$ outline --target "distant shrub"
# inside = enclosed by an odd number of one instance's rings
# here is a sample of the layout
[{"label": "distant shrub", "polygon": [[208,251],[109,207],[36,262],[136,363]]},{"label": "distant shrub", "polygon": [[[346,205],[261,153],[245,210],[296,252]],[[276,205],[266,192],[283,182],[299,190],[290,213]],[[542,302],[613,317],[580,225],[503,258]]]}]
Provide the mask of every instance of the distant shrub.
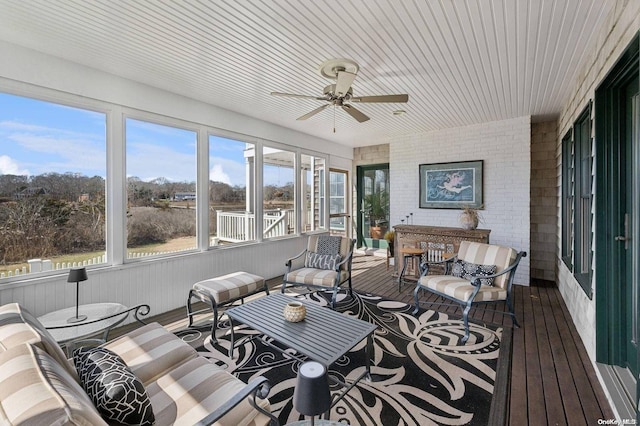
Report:
[{"label": "distant shrub", "polygon": [[130,209],[127,222],[128,240],[128,247],[135,247],[158,243],[164,243],[170,239],[188,236],[194,236],[196,232],[196,223],[195,210],[187,209],[158,209],[150,207],[135,207]]}]

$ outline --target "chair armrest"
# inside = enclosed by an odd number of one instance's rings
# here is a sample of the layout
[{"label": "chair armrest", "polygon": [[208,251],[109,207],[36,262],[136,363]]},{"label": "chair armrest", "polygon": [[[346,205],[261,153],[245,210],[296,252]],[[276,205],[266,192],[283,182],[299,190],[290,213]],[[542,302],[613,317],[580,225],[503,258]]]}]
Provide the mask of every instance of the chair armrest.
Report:
[{"label": "chair armrest", "polygon": [[335,270],[338,271],[340,270],[341,266],[350,262],[353,255],[353,251],[350,251],[340,262],[336,264]]},{"label": "chair armrest", "polygon": [[307,252],[307,249],[306,249],[302,251],[302,252],[295,256],[286,260],[285,265],[287,268],[287,272],[290,272],[294,261],[299,259],[303,257]]},{"label": "chair armrest", "polygon": [[279,425],[278,419],[271,413],[258,406],[255,400],[257,397],[262,399],[266,398],[270,390],[270,385],[268,381],[265,377],[259,377],[251,381],[230,399],[218,408],[197,423],[198,426],[205,426],[212,425],[239,404],[244,401],[247,397],[251,396],[250,402],[252,406],[262,413],[266,415],[271,419],[270,424],[273,425]]},{"label": "chair armrest", "polygon": [[426,261],[420,263],[421,276],[427,275],[430,265],[434,265],[443,264],[445,265],[445,275],[448,275],[450,266],[450,264],[454,262],[457,258],[457,254],[451,257],[438,261]]}]

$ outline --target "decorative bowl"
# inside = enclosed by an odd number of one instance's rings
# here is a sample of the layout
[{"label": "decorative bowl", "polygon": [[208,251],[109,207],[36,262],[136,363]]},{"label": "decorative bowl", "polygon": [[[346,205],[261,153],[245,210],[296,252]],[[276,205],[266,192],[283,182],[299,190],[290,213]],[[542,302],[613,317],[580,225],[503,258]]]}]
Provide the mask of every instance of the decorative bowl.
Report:
[{"label": "decorative bowl", "polygon": [[283,313],[285,320],[292,322],[299,322],[305,319],[306,313],[306,309],[303,303],[296,301],[291,301],[286,304],[284,308]]}]

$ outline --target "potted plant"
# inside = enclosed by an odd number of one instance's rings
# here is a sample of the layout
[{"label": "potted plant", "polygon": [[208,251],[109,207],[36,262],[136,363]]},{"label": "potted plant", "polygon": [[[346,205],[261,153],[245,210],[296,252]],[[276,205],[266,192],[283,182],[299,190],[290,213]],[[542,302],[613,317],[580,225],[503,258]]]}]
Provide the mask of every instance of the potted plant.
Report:
[{"label": "potted plant", "polygon": [[388,243],[388,251],[389,257],[393,257],[394,255],[394,247],[395,235],[395,231],[391,230],[385,233],[384,238]]},{"label": "potted plant", "polygon": [[364,196],[364,211],[369,213],[370,236],[375,239],[382,239],[387,231],[388,219],[387,211],[389,204],[389,195],[387,191],[378,191]]}]

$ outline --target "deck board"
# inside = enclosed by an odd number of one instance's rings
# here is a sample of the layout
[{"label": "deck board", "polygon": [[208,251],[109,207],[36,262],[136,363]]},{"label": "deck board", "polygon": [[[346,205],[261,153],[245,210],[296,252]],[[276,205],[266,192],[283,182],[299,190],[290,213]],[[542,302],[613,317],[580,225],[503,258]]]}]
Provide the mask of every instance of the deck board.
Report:
[{"label": "deck board", "polygon": [[[597,424],[598,419],[612,419],[614,416],[593,367],[558,289],[547,283],[533,283],[532,287],[514,286],[513,298],[516,316],[522,328],[513,329],[512,363],[507,420],[509,424],[545,425],[550,424]],[[387,271],[385,258],[359,255],[353,258],[353,285],[354,289],[413,304],[414,282],[404,285],[399,293],[393,265]],[[173,328],[186,326],[186,311],[184,307],[157,316],[150,319]],[[473,320],[511,327],[511,319],[507,316],[473,309],[470,318]],[[440,310],[454,317],[460,317],[462,313],[459,307],[427,306],[426,302],[443,302],[438,296],[421,292],[420,300],[423,307]],[[278,292],[283,277],[276,277],[268,281],[269,287]],[[128,331],[136,325],[131,324],[112,331],[111,338]]]}]

